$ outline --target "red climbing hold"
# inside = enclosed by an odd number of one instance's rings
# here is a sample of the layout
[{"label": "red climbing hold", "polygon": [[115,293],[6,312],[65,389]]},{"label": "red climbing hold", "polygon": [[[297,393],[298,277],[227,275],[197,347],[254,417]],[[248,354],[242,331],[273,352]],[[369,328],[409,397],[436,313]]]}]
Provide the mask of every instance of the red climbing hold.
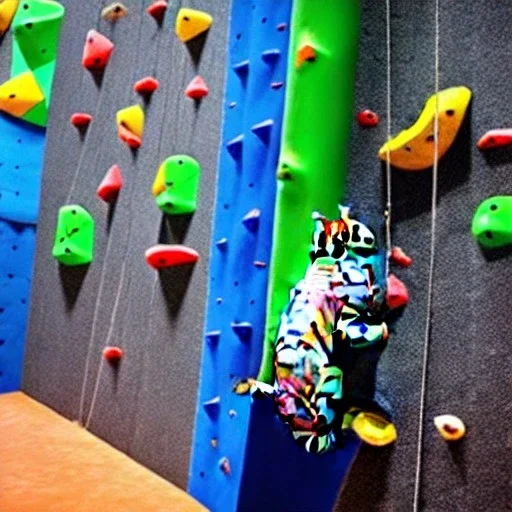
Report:
[{"label": "red climbing hold", "polygon": [[74,126],[78,128],[84,128],[88,126],[92,120],[93,118],[90,114],[84,113],[73,113],[70,119],[70,123]]},{"label": "red climbing hold", "polygon": [[141,147],[142,142],[141,138],[136,135],[122,124],[118,124],[118,135],[121,140],[126,143],[129,147],[133,149],[137,149]]},{"label": "red climbing hold", "polygon": [[499,129],[491,130],[485,133],[480,139],[477,144],[478,150],[486,150],[490,149],[506,147],[512,145],[512,130],[510,127],[505,129]]},{"label": "red climbing hold", "polygon": [[400,247],[394,247],[391,252],[390,258],[392,262],[398,265],[398,266],[406,268],[411,266],[413,262],[412,258],[407,255]]},{"label": "red climbing hold", "polygon": [[107,65],[114,47],[114,45],[108,38],[94,30],[90,30],[87,35],[83,53],[82,62],[83,67],[89,70],[103,70]]},{"label": "red climbing hold", "polygon": [[158,80],[150,76],[143,78],[139,80],[134,84],[133,89],[136,93],[143,95],[149,95],[156,91],[159,88],[160,84]]},{"label": "red climbing hold", "polygon": [[185,95],[190,98],[197,100],[201,99],[208,95],[209,91],[206,83],[202,77],[198,75],[190,82],[185,91]]},{"label": "red climbing hold", "polygon": [[97,190],[97,196],[101,199],[106,202],[110,202],[114,200],[117,196],[123,185],[123,180],[121,170],[118,165],[113,165],[107,172],[105,176],[99,186]]},{"label": "red climbing hold", "polygon": [[114,346],[108,346],[104,348],[103,353],[103,357],[110,363],[115,364],[119,362],[122,358],[124,354],[123,350],[121,348]]},{"label": "red climbing hold", "polygon": [[380,120],[378,114],[368,109],[367,109],[358,113],[356,117],[357,121],[361,127],[374,127],[378,125]]},{"label": "red climbing hold", "polygon": [[407,288],[403,282],[398,279],[394,274],[389,274],[387,281],[387,285],[386,302],[389,309],[393,310],[401,308],[407,305],[409,300],[409,294]]},{"label": "red climbing hold", "polygon": [[155,19],[159,24],[162,20],[168,7],[168,4],[166,0],[156,0],[147,8],[146,12]]},{"label": "red climbing hold", "polygon": [[145,257],[147,264],[157,270],[159,269],[195,263],[199,258],[199,254],[194,250],[182,245],[170,245],[160,244],[152,247],[145,252]]}]

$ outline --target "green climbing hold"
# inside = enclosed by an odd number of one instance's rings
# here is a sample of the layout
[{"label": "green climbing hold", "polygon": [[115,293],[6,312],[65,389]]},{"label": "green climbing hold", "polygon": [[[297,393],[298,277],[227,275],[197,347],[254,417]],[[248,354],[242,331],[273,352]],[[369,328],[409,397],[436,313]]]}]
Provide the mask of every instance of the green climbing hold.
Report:
[{"label": "green climbing hold", "polygon": [[482,202],[477,209],[474,215],[472,225],[472,231],[473,235],[482,246],[491,249],[501,248],[512,244],[512,196],[495,196],[487,199]]},{"label": "green climbing hold", "polygon": [[152,191],[158,206],[164,213],[173,215],[182,214],[189,214],[195,212],[197,205],[197,198],[200,175],[200,167],[197,161],[192,157],[185,155],[176,155],[166,159],[161,165],[158,171],[152,187]]},{"label": "green climbing hold", "polygon": [[91,263],[93,259],[94,245],[94,235],[95,227],[94,220],[90,213],[82,207],[78,205],[64,205],[59,210],[55,240],[52,252],[53,256],[63,265],[72,266],[83,265]]}]

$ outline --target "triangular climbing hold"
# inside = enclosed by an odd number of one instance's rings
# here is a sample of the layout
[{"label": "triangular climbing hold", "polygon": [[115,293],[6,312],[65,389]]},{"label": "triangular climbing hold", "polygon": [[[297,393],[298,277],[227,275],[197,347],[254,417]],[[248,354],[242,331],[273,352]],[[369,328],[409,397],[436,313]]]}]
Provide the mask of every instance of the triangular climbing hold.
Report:
[{"label": "triangular climbing hold", "polygon": [[35,78],[34,74],[30,71],[27,71],[10,79],[0,86],[0,110],[8,113],[16,117],[21,117],[44,100],[44,94]]},{"label": "triangular climbing hold", "polygon": [[231,326],[233,330],[240,340],[246,342],[250,340],[252,335],[253,328],[251,323],[247,322],[231,322]]},{"label": "triangular climbing hold", "polygon": [[134,105],[120,110],[117,112],[116,117],[119,138],[131,148],[136,149],[140,147],[144,130],[144,122],[145,118],[144,113],[140,105]]},{"label": "triangular climbing hold", "polygon": [[270,65],[275,63],[278,59],[281,53],[282,52],[278,49],[268,49],[270,50],[263,51],[261,56],[263,61]]},{"label": "triangular climbing hold", "polygon": [[242,156],[243,142],[244,136],[242,134],[232,139],[226,143],[226,148],[234,160],[240,160]]},{"label": "triangular climbing hold", "polygon": [[136,93],[143,95],[150,95],[158,89],[160,85],[159,81],[157,79],[150,76],[148,76],[139,80],[134,84],[133,89]]},{"label": "triangular climbing hold", "polygon": [[233,65],[233,69],[236,74],[242,79],[246,78],[249,72],[249,67],[250,63],[249,60],[245,60]]},{"label": "triangular climbing hold", "polygon": [[90,30],[87,35],[83,53],[82,62],[83,67],[89,70],[103,70],[108,63],[112,52],[114,48],[114,44],[105,36],[94,30]]},{"label": "triangular climbing hold", "polygon": [[193,158],[187,155],[175,155],[166,159],[160,166],[154,181],[152,188],[152,192],[156,199],[157,206],[166,214],[173,215],[191,214],[197,209],[197,197],[200,178],[200,167],[198,162]]},{"label": "triangular climbing hold", "polygon": [[296,58],[296,67],[300,67],[305,61],[312,62],[316,60],[316,51],[312,46],[308,45],[304,45],[297,51]]},{"label": "triangular climbing hold", "polygon": [[70,123],[74,126],[78,128],[84,128],[88,126],[92,120],[93,118],[90,114],[86,113],[74,113],[70,118]]},{"label": "triangular climbing hold", "polygon": [[0,2],[0,37],[8,30],[15,15],[16,11],[18,7],[19,0],[4,0]]},{"label": "triangular climbing hold", "polygon": [[227,238],[221,238],[215,243],[218,249],[222,251],[225,251],[227,248],[228,242]]},{"label": "triangular climbing hold", "polygon": [[87,264],[91,263],[93,259],[94,243],[94,233],[95,227],[94,220],[90,213],[82,207],[78,205],[65,205],[59,209],[55,240],[52,252],[53,256],[61,263],[68,266],[74,266]]},{"label": "triangular climbing hold", "polygon": [[157,270],[165,268],[191,264],[195,263],[199,258],[199,254],[194,250],[182,245],[170,245],[160,244],[152,247],[145,252],[145,257],[147,264]]},{"label": "triangular climbing hold", "polygon": [[197,10],[185,8],[181,8],[177,15],[175,29],[178,38],[183,42],[187,42],[192,39],[205,32],[211,27],[213,20],[212,16],[205,12]]},{"label": "triangular climbing hold", "polygon": [[390,274],[387,281],[386,304],[390,310],[398,309],[404,307],[408,304],[409,300],[409,295],[408,290],[405,284],[394,275]]},{"label": "triangular climbing hold", "polygon": [[147,8],[146,12],[155,19],[158,23],[162,23],[166,11],[168,7],[168,4],[166,0],[156,0]]},{"label": "triangular climbing hold", "polygon": [[127,8],[120,2],[115,2],[102,9],[101,13],[101,17],[109,21],[114,22],[124,17],[128,14]]},{"label": "triangular climbing hold", "polygon": [[217,417],[220,407],[220,396],[217,396],[209,400],[203,402],[203,406],[208,415],[213,418]]},{"label": "triangular climbing hold", "polygon": [[185,91],[185,95],[190,98],[197,100],[201,99],[208,95],[209,91],[206,83],[202,77],[198,75],[190,82]]},{"label": "triangular climbing hold", "polygon": [[123,179],[122,175],[121,170],[118,165],[113,165],[107,172],[105,176],[99,186],[97,190],[97,196],[101,199],[106,202],[111,202],[116,199],[117,196],[123,185]]},{"label": "triangular climbing hold", "polygon": [[249,231],[254,232],[258,231],[260,215],[261,214],[259,209],[254,209],[252,210],[246,214],[242,220],[243,223]]},{"label": "triangular climbing hold", "polygon": [[205,334],[205,338],[207,343],[211,346],[216,346],[218,343],[220,339],[221,333],[221,331],[210,331]]},{"label": "triangular climbing hold", "polygon": [[265,144],[268,144],[270,141],[270,136],[274,122],[270,118],[264,121],[251,127],[251,131],[258,136],[261,141]]}]

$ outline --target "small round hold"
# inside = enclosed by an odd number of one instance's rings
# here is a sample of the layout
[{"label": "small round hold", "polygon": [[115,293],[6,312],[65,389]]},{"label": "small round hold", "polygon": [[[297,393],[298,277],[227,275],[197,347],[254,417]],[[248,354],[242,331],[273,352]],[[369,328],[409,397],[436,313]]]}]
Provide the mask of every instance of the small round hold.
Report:
[{"label": "small round hold", "polygon": [[219,462],[219,467],[223,473],[227,476],[231,474],[231,468],[229,460],[225,457],[223,457]]},{"label": "small round hold", "polygon": [[466,432],[466,428],[464,424],[461,419],[453,415],[446,414],[434,417],[434,424],[440,435],[445,441],[458,441],[464,437]]},{"label": "small round hold", "polygon": [[365,109],[357,114],[356,119],[359,125],[366,128],[378,126],[379,122],[379,118],[378,114],[368,109]]},{"label": "small round hold", "polygon": [[218,439],[216,438],[212,438],[210,441],[210,443],[212,447],[213,448],[217,448],[218,444]]},{"label": "small round hold", "polygon": [[237,416],[237,412],[233,409],[230,409],[228,412],[229,417],[233,418]]},{"label": "small round hold", "polygon": [[412,258],[407,255],[400,247],[394,247],[391,252],[390,259],[392,262],[401,267],[406,268],[411,266],[413,262]]},{"label": "small round hold", "polygon": [[121,348],[114,346],[108,346],[104,348],[103,353],[103,357],[110,363],[115,364],[119,362],[122,358],[124,354],[123,350]]}]

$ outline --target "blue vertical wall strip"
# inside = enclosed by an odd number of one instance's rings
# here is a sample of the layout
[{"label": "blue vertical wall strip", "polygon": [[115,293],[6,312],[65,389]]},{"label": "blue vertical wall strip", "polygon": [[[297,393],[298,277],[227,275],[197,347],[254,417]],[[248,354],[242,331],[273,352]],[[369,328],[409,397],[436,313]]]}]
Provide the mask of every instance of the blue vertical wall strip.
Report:
[{"label": "blue vertical wall strip", "polygon": [[213,511],[227,512],[237,510],[244,467],[251,405],[249,396],[240,396],[233,393],[233,386],[239,379],[257,375],[262,353],[269,258],[272,244],[272,233],[276,186],[275,174],[278,160],[284,99],[291,0],[233,0],[229,41],[229,51],[222,146],[220,151],[214,232],[211,256],[209,295],[199,394],[189,482],[189,492]]}]

